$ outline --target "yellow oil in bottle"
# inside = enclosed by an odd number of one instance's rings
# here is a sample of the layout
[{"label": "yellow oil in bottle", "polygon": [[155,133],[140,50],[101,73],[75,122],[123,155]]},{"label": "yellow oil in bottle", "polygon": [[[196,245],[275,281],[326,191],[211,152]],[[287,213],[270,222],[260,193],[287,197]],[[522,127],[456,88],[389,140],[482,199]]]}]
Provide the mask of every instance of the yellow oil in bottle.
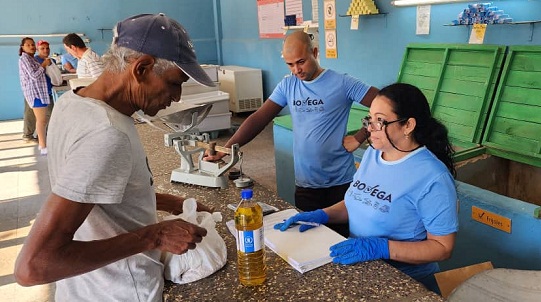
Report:
[{"label": "yellow oil in bottle", "polygon": [[266,278],[265,251],[264,245],[263,222],[263,214],[262,209],[259,204],[251,199],[253,193],[249,188],[241,192],[242,200],[235,212],[235,225],[237,232],[237,248],[239,279],[241,284],[250,286],[262,284]]}]

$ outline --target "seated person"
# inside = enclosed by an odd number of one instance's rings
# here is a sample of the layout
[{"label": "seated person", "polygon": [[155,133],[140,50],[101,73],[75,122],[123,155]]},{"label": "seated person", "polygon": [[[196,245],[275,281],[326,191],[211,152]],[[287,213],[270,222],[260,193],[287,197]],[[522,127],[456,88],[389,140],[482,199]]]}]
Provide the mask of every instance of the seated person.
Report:
[{"label": "seated person", "polygon": [[66,53],[61,56],[61,61],[63,68],[66,72],[72,73],[76,73],[77,66],[78,62],[78,59],[68,53]]}]

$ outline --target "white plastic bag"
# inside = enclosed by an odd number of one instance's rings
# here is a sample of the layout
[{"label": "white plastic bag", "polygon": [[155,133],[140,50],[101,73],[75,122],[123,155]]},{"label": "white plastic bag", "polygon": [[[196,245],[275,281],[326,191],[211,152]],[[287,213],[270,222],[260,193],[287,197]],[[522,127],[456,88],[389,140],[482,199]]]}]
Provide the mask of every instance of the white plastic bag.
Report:
[{"label": "white plastic bag", "polygon": [[51,80],[52,85],[55,86],[61,86],[63,82],[60,69],[55,64],[51,62],[51,64],[47,66],[46,66],[45,70],[47,75]]},{"label": "white plastic bag", "polygon": [[216,223],[222,220],[221,213],[217,212],[213,213],[203,212],[196,212],[197,204],[195,199],[191,198],[185,200],[183,204],[183,212],[179,215],[173,215],[165,217],[164,220],[176,219],[180,218],[186,221],[207,229],[207,235],[203,238],[202,242],[198,243],[196,248],[180,255],[164,252],[162,255],[162,260],[165,266],[164,273],[165,279],[179,284],[183,284],[191,282],[207,277],[224,266],[227,261],[227,250],[226,245],[223,239],[216,230]]}]

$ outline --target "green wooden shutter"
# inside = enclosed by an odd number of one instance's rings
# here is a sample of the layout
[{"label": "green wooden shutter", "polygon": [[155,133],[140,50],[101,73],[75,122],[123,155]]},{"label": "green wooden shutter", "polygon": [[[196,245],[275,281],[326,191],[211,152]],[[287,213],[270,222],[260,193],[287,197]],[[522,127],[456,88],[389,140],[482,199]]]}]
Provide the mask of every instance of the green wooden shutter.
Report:
[{"label": "green wooden shutter", "polygon": [[541,167],[541,46],[510,46],[500,82],[490,114],[482,144],[487,146],[487,153],[519,162]]},{"label": "green wooden shutter", "polygon": [[419,87],[428,99],[433,115],[447,127],[450,139],[456,150],[455,160],[459,161],[485,152],[481,146],[482,133],[487,119],[489,106],[492,99],[505,54],[505,46],[491,45],[445,44],[411,44],[407,46],[398,78],[398,82],[408,83]]}]

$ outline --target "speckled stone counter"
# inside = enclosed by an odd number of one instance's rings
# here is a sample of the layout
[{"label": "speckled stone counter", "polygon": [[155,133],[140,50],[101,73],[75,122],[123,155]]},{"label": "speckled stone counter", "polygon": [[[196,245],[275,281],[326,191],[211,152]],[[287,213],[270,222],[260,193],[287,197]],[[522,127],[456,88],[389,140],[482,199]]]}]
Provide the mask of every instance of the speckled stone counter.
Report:
[{"label": "speckled stone counter", "polygon": [[[228,254],[227,263],[222,269],[207,278],[188,284],[180,285],[166,281],[164,292],[164,301],[445,301],[441,297],[427,290],[419,283],[382,261],[375,261],[348,266],[329,264],[303,274],[298,272],[268,248],[266,250],[267,279],[262,286],[248,287],[240,285],[237,274],[236,263],[236,245],[234,237],[228,232],[225,222],[233,218],[233,211],[227,208],[228,203],[240,201],[240,189],[236,188],[231,181],[227,189],[210,188],[169,182],[170,172],[180,166],[180,159],[173,149],[163,146],[163,134],[145,125],[137,125],[138,129],[143,140],[153,174],[157,192],[177,194],[195,198],[199,201],[213,207],[223,215],[223,221],[217,224],[217,230],[226,242]],[[273,192],[255,183],[253,187],[255,199],[275,206],[282,210],[292,206],[278,198]]]}]

